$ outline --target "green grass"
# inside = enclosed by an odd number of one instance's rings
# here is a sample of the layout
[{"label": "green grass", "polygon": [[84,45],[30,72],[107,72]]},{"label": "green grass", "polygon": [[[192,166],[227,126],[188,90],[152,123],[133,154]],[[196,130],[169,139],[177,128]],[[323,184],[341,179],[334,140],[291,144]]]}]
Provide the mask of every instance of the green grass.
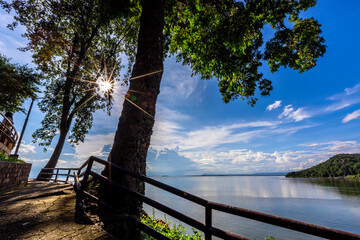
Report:
[{"label": "green grass", "polygon": [[25,163],[24,161],[11,157],[7,157],[7,156],[0,152],[0,161],[10,162],[21,163]]},{"label": "green grass", "polygon": [[[192,235],[187,235],[186,232],[186,228],[180,224],[175,224],[171,225],[171,220],[166,219],[166,216],[164,216],[164,220],[159,219],[155,218],[154,212],[151,217],[143,215],[141,218],[141,222],[151,227],[171,239],[176,240],[204,240],[204,238],[202,234],[198,231],[194,229],[192,229],[193,233]],[[144,236],[146,240],[156,240],[156,239],[144,233]]]},{"label": "green grass", "polygon": [[[186,228],[180,224],[175,224],[171,225],[171,220],[166,219],[166,215],[164,215],[164,220],[158,219],[155,216],[154,209],[153,212],[152,216],[150,216],[142,215],[141,219],[141,222],[151,227],[166,236],[173,240],[204,240],[203,234],[193,228],[192,227],[193,234],[191,235],[187,235],[186,232]],[[150,236],[143,232],[145,240],[156,240],[156,239]],[[266,240],[277,240],[271,236],[266,238],[264,239]]]}]

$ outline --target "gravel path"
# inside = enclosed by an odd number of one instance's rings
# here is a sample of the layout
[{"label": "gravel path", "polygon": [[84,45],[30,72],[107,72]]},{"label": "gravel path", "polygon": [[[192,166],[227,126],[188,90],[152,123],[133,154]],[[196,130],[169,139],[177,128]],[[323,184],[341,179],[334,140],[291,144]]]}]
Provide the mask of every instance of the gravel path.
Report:
[{"label": "gravel path", "polygon": [[111,237],[98,226],[94,225],[78,224],[74,222],[75,208],[75,194],[72,186],[67,184],[61,184],[36,181],[30,180],[27,186],[15,191],[6,193],[0,196],[0,240],[13,239],[42,239],[46,240],[61,239],[115,239]]}]

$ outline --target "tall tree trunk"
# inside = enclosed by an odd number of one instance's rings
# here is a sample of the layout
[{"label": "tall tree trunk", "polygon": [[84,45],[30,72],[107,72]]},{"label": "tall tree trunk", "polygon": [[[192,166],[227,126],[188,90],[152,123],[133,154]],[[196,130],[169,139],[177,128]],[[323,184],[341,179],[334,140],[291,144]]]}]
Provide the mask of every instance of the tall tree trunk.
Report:
[{"label": "tall tree trunk", "polygon": [[[155,109],[157,98],[160,91],[160,84],[162,76],[162,71],[160,72],[136,79],[130,81],[129,91],[130,97],[124,100],[122,113],[119,121],[112,149],[109,156],[109,161],[132,171],[146,174],[146,160],[147,152],[149,147],[154,123]],[[140,29],[138,39],[138,45],[135,64],[132,73],[132,77],[140,76],[148,73],[152,73],[156,71],[163,70],[163,48],[164,38],[163,34],[164,22],[164,0],[141,0],[142,11],[140,21]],[[102,194],[107,195],[107,200],[119,207],[127,214],[137,217],[139,217],[142,207],[142,203],[129,197],[125,194],[115,192],[114,189],[108,189]],[[103,173],[113,180],[122,184],[131,189],[144,194],[145,190],[145,184],[136,180],[110,168],[111,169],[105,169]]]},{"label": "tall tree trunk", "polygon": [[[66,84],[64,99],[64,103],[62,111],[62,115],[59,130],[60,128],[60,134],[57,145],[56,146],[54,150],[52,155],[47,163],[44,168],[55,168],[62,151],[66,138],[68,131],[69,131],[72,120],[72,116],[69,116],[69,113],[71,105],[69,99],[69,94],[71,86],[71,80],[72,79],[68,78]],[[53,170],[41,170],[38,176],[37,175],[37,180],[49,181],[50,180],[52,176]]]},{"label": "tall tree trunk", "polygon": [[[58,142],[54,150],[52,155],[47,163],[44,168],[55,168],[56,165],[60,156],[66,139],[67,133],[67,131],[63,130],[65,131],[60,131],[60,134]],[[37,177],[37,180],[47,181],[51,179],[53,171],[51,170],[41,170]]]}]

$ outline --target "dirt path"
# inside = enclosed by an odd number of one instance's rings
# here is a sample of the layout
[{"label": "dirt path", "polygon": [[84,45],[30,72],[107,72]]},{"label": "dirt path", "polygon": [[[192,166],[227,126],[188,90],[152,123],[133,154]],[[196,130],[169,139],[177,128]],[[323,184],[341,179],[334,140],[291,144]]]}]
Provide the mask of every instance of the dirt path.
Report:
[{"label": "dirt path", "polygon": [[0,240],[11,239],[42,239],[46,240],[61,239],[114,239],[104,232],[99,226],[93,225],[78,224],[74,222],[75,208],[75,194],[71,185],[67,185],[61,184],[36,181],[29,181],[29,185],[23,188],[0,196]]}]

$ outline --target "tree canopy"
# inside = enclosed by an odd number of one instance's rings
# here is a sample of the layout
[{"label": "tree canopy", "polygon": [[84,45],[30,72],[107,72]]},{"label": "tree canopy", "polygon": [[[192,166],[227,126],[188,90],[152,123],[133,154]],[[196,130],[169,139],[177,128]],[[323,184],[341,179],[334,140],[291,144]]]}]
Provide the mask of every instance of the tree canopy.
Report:
[{"label": "tree canopy", "polygon": [[[255,92],[258,87],[261,95],[268,95],[272,89],[271,81],[263,77],[260,68],[266,61],[272,72],[278,71],[281,66],[299,70],[300,73],[308,70],[315,66],[317,59],[325,53],[324,39],[321,35],[320,25],[314,18],[301,18],[300,13],[315,5],[316,0],[303,1],[289,0],[285,1],[279,0],[251,0],[239,1],[227,0],[213,1],[209,0],[175,1],[166,1],[165,22],[166,44],[170,54],[176,55],[178,61],[190,66],[195,74],[199,74],[204,79],[216,78],[218,82],[219,89],[225,103],[238,98],[246,98],[251,105],[256,102]],[[274,35],[264,44],[264,25],[268,25],[273,29]]]},{"label": "tree canopy", "polygon": [[[39,108],[45,115],[42,125],[32,136],[37,140],[41,140],[40,145],[49,146],[56,135],[62,127],[68,131],[72,126],[69,138],[70,143],[75,144],[84,140],[86,134],[91,127],[93,118],[92,114],[97,110],[106,108],[109,114],[112,103],[112,89],[104,95],[99,92],[99,82],[101,78],[111,77],[117,81],[122,67],[120,54],[128,55],[130,64],[133,61],[137,24],[132,17],[123,18],[126,11],[128,15],[133,10],[126,7],[126,1],[121,8],[108,8],[109,4],[100,3],[113,2],[116,6],[116,1],[87,1],[81,0],[59,1],[32,0],[28,1],[15,0],[11,3],[1,2],[2,6],[9,11],[15,10],[15,22],[8,27],[12,29],[20,24],[26,27],[25,37],[29,40],[28,45],[22,51],[31,51],[34,63],[44,76],[44,96],[39,103]],[[123,41],[124,37],[128,41]],[[136,14],[132,15],[136,18]]]},{"label": "tree canopy", "polygon": [[0,112],[11,112],[26,111],[22,106],[27,98],[36,98],[36,95],[39,90],[38,85],[40,84],[41,76],[30,68],[16,64],[12,64],[9,59],[4,56],[0,55]]}]

